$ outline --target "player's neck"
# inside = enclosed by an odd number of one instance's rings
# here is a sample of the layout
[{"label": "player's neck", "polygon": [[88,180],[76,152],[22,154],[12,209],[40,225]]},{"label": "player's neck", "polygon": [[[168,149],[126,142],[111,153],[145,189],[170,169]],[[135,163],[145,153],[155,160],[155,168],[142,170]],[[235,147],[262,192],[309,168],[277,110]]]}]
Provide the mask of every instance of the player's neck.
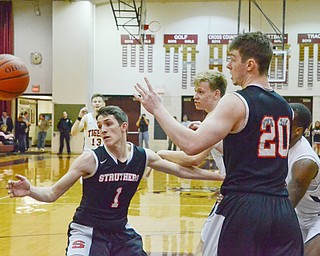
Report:
[{"label": "player's neck", "polygon": [[246,80],[244,82],[242,87],[243,89],[250,85],[257,85],[266,89],[270,89],[271,88],[268,81],[268,77],[264,75],[261,75],[257,76],[248,76]]},{"label": "player's neck", "polygon": [[130,148],[131,150],[130,144],[128,144],[125,140],[124,142],[118,143],[113,146],[109,147],[107,147],[109,152],[112,153],[112,154],[115,158],[121,162],[124,162],[128,160],[129,152],[130,154]]}]

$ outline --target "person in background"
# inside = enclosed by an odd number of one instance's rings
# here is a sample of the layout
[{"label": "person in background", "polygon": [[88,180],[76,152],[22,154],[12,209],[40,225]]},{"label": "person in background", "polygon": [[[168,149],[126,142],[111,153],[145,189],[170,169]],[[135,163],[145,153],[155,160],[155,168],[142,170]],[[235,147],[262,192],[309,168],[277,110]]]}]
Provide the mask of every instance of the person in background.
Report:
[{"label": "person in background", "polygon": [[25,122],[23,117],[23,113],[20,113],[17,120],[15,124],[15,136],[17,140],[19,147],[19,149],[20,153],[24,153],[26,149],[26,134],[27,128],[28,128],[26,123]]},{"label": "person in background", "polygon": [[66,141],[67,153],[70,154],[71,154],[70,143],[70,136],[72,125],[72,120],[68,118],[68,115],[66,111],[64,111],[62,117],[59,121],[57,125],[57,127],[60,133],[60,143],[58,155],[62,154],[64,146],[64,140]]},{"label": "person in background", "polygon": [[2,124],[7,125],[7,131],[11,133],[12,133],[14,126],[12,118],[9,116],[7,110],[4,110],[3,109],[2,114],[0,121],[0,125]]},{"label": "person in background", "polygon": [[182,118],[182,120],[181,124],[185,126],[185,127],[189,127],[190,123],[190,119],[189,121],[187,114],[184,114]]},{"label": "person in background", "polygon": [[136,123],[137,128],[138,126],[139,132],[139,146],[142,147],[143,147],[143,143],[144,141],[145,148],[149,148],[149,131],[148,133],[149,120],[147,119],[145,114],[143,113],[139,118]]},{"label": "person in background", "polygon": [[320,171],[320,160],[319,158],[307,140],[303,135],[305,130],[308,128],[311,122],[311,114],[309,109],[304,105],[300,103],[289,103],[294,112],[294,117],[291,136],[290,147],[288,157],[288,164],[289,170],[287,178],[289,197],[297,214],[304,242],[304,255],[309,256],[320,256]]},{"label": "person in background", "polygon": [[[170,138],[168,138],[168,150],[172,151],[170,150],[176,151],[176,147],[177,148],[175,144],[174,144]],[[174,118],[175,119],[177,120],[177,118],[175,115]]]},{"label": "person in background", "polygon": [[14,149],[13,152],[17,153],[19,149],[18,146],[18,144],[15,138],[14,134],[11,133],[7,131],[7,126],[3,124],[0,127],[0,141],[5,145],[14,145]]},{"label": "person in background", "polygon": [[45,118],[44,114],[40,114],[39,116],[38,127],[39,128],[38,135],[37,147],[36,150],[44,151],[46,135],[47,135],[47,130],[49,129],[50,125],[49,121]]},{"label": "person in background", "polygon": [[320,157],[320,121],[315,121],[315,124],[312,130],[313,141],[314,145],[314,149],[317,155]]},{"label": "person in background", "polygon": [[30,148],[29,141],[29,133],[31,124],[29,114],[26,110],[23,114],[23,118],[25,123],[27,124],[26,137],[26,151]]},{"label": "person in background", "polygon": [[93,111],[88,113],[88,107],[83,107],[80,111],[77,119],[74,123],[71,129],[71,135],[74,136],[78,134],[79,132],[84,131],[84,140],[83,151],[89,151],[96,148],[102,144],[102,139],[99,132],[97,125],[96,117],[99,109],[105,105],[105,97],[101,94],[93,94],[91,98],[91,106]]},{"label": "person in background", "polygon": [[51,187],[38,187],[31,185],[27,178],[21,175],[16,175],[17,181],[9,180],[6,187],[11,198],[29,196],[39,201],[48,202],[54,202],[73,186],[79,178],[83,177],[82,199],[80,205],[76,210],[68,231],[68,244],[65,255],[100,256],[147,256],[143,249],[142,238],[129,224],[127,215],[131,200],[135,194],[146,169],[145,166],[149,166],[158,171],[174,175],[183,178],[193,179],[222,180],[223,176],[194,167],[183,167],[165,160],[160,157],[152,150],[139,147],[127,141],[128,118],[126,113],[117,106],[107,106],[99,109],[97,117],[98,126],[103,139],[104,145],[90,151],[85,151],[74,161],[66,174]]}]

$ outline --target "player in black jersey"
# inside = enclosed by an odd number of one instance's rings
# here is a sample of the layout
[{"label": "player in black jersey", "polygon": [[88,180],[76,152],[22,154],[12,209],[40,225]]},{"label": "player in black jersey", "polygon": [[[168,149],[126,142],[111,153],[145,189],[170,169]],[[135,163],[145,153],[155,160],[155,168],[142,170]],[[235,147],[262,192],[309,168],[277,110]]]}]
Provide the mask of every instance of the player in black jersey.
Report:
[{"label": "player in black jersey", "polygon": [[147,111],[154,115],[162,128],[177,146],[190,155],[194,155],[214,145],[223,139],[223,152],[226,169],[226,177],[221,187],[221,192],[224,197],[218,207],[212,220],[215,224],[211,225],[211,230],[204,244],[203,256],[218,256],[303,256],[303,243],[296,214],[289,200],[285,181],[288,171],[287,153],[289,149],[290,127],[293,114],[287,102],[271,88],[268,82],[268,71],[273,53],[272,46],[268,37],[260,32],[252,32],[239,35],[230,43],[230,62],[226,65],[230,72],[233,83],[242,87],[242,90],[227,94],[220,100],[215,109],[201,124],[196,131],[186,128],[175,121],[164,107],[159,96],[145,77],[148,90],[138,83],[135,87],[139,94],[134,97],[141,102]]},{"label": "player in black jersey", "polygon": [[18,181],[8,181],[7,189],[11,197],[29,196],[39,201],[52,202],[56,200],[66,192],[79,178],[83,176],[83,194],[81,202],[75,213],[68,232],[69,240],[65,255],[100,256],[142,256],[147,254],[143,250],[141,236],[128,224],[127,215],[130,202],[135,193],[147,166],[159,171],[175,175],[182,178],[222,180],[223,176],[215,173],[197,168],[185,167],[164,160],[151,150],[138,147],[127,141],[128,119],[126,113],[116,106],[109,106],[98,109],[97,122],[104,144],[96,149],[85,152],[75,160],[69,170],[57,183],[50,187],[33,187],[26,178],[17,174]]}]

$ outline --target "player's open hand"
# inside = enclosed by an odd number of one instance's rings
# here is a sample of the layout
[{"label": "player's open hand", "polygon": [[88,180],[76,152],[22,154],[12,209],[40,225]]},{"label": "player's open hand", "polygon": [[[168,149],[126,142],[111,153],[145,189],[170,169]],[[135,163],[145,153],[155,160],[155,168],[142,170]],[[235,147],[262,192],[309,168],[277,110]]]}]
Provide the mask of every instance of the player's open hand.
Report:
[{"label": "player's open hand", "polygon": [[16,173],[16,178],[18,178],[18,181],[15,181],[9,180],[6,187],[7,190],[9,195],[11,198],[16,197],[22,197],[28,195],[29,195],[31,185],[27,178],[21,175],[17,174]]},{"label": "player's open hand", "polygon": [[154,90],[149,81],[147,78],[144,78],[148,88],[148,90],[144,88],[141,84],[137,83],[134,87],[139,94],[139,95],[136,94],[134,95],[135,99],[139,101],[149,113],[154,114],[158,108],[162,106],[161,99],[161,98],[155,90]]}]

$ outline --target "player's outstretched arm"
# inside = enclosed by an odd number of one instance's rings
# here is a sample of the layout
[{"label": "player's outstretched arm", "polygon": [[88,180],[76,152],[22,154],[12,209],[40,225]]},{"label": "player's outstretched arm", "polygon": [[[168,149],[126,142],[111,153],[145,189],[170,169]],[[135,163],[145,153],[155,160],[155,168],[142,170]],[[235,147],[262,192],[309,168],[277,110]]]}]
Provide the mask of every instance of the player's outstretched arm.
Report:
[{"label": "player's outstretched arm", "polygon": [[171,162],[161,158],[158,154],[149,149],[145,149],[148,157],[148,166],[157,171],[158,171],[174,175],[178,177],[188,179],[211,180],[221,180],[221,182],[224,178],[224,175],[219,174],[195,167],[191,167],[183,166]]},{"label": "player's outstretched arm", "polygon": [[163,150],[159,150],[157,153],[160,157],[167,160],[171,162],[173,162],[183,166],[197,166],[201,164],[203,162],[210,152],[211,148],[208,149],[196,155],[192,155],[190,156],[185,153],[182,151]]},{"label": "player's outstretched arm", "polygon": [[[86,116],[84,116],[88,113],[88,109],[85,107],[79,111],[78,119],[77,118],[76,120],[71,128],[71,135],[74,136],[81,132],[84,128],[87,121],[86,120]],[[78,120],[80,119],[81,117],[81,120]]]},{"label": "player's outstretched arm", "polygon": [[139,93],[134,95],[135,99],[141,103],[147,111],[154,115],[161,127],[173,142],[177,146],[189,155],[195,155],[200,153],[206,149],[213,146],[228,135],[229,133],[243,128],[246,121],[246,107],[243,101],[235,94],[229,93],[222,97],[212,114],[208,115],[202,123],[201,123],[196,131],[187,128],[177,121],[173,117],[164,106],[161,101],[161,98],[153,88],[147,78],[145,78],[147,89],[138,83],[135,85],[135,89]]},{"label": "player's outstretched arm", "polygon": [[309,186],[311,181],[317,174],[319,170],[318,169],[318,165],[313,161],[309,159],[301,159],[294,163],[291,170],[288,170],[292,172],[292,177],[288,185],[289,199],[291,200],[293,207],[296,207],[302,198],[305,194]]},{"label": "player's outstretched arm", "polygon": [[91,153],[86,152],[79,156],[72,164],[70,168],[66,174],[58,181],[53,185],[49,187],[38,187],[31,185],[30,181],[25,177],[18,174],[16,175],[17,181],[9,180],[6,188],[11,198],[16,197],[20,197],[29,196],[39,201],[46,202],[53,202],[55,201],[66,192],[69,188],[73,186],[76,181],[82,176],[86,176],[90,174],[95,171],[95,159]]}]

